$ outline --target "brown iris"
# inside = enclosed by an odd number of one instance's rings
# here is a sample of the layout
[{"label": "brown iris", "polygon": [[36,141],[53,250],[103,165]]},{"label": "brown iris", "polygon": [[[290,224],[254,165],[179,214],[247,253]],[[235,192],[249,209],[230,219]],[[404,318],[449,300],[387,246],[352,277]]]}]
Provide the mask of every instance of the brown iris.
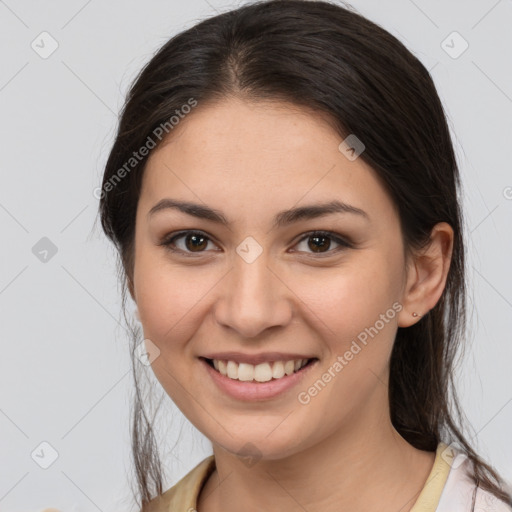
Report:
[{"label": "brown iris", "polygon": [[[194,249],[198,249],[200,251],[206,247],[208,243],[207,237],[199,234],[188,234],[185,238],[185,244],[188,250],[192,250],[190,251],[194,253]],[[191,244],[188,243],[191,242]]]},{"label": "brown iris", "polygon": [[[309,248],[313,250],[313,252],[324,252],[322,251],[317,249],[327,248],[328,249],[330,245],[329,237],[322,235],[313,235],[309,237],[309,241],[308,244]],[[324,240],[324,243],[316,243],[320,240]],[[310,242],[313,241],[313,243]]]}]

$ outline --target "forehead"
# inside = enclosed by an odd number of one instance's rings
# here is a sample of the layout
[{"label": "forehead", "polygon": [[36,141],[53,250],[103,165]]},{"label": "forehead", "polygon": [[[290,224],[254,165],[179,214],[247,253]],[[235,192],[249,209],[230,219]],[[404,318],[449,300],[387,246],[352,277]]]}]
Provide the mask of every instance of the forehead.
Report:
[{"label": "forehead", "polygon": [[[258,156],[274,167],[286,156],[295,161],[301,155],[313,156],[313,151],[317,157],[331,144],[338,146],[339,138],[329,123],[329,119],[326,114],[311,111],[291,104],[265,101],[249,102],[234,98],[227,100],[198,106],[174,127],[167,138],[154,155],[164,150],[168,145],[179,148],[184,157],[190,155],[194,158],[222,159],[223,166],[251,157]],[[269,162],[266,156],[274,161]]]},{"label": "forehead", "polygon": [[264,214],[268,209],[277,210],[295,205],[337,199],[379,214],[391,213],[394,207],[372,168],[360,158],[351,161],[338,149],[342,139],[326,116],[285,103],[266,102],[250,103],[239,100],[227,100],[221,103],[199,106],[175,126],[164,143],[151,154],[145,169],[140,200],[141,207],[148,210],[159,200],[170,195],[196,202],[202,201],[222,210],[230,206],[233,211]]}]

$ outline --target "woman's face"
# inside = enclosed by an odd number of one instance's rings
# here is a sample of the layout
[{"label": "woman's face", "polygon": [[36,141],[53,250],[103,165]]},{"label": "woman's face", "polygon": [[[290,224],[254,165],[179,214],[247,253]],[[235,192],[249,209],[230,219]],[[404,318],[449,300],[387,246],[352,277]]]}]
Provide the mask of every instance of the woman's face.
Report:
[{"label": "woman's face", "polygon": [[[133,289],[150,355],[155,345],[160,351],[151,366],[165,390],[189,420],[214,443],[233,453],[251,449],[261,457],[273,460],[310,448],[338,433],[375,428],[387,413],[388,361],[398,326],[406,325],[410,311],[401,310],[406,276],[399,220],[393,204],[370,166],[338,148],[342,140],[322,117],[285,104],[247,103],[233,99],[219,104],[199,106],[173,129],[167,142],[152,153],[146,167],[137,211]],[[207,365],[201,357],[233,351],[232,359],[281,352],[280,357],[270,355],[271,361],[293,359],[300,355],[318,360],[288,380],[293,384],[272,397],[259,390],[274,389],[280,378],[266,383],[237,382],[243,396],[230,394],[217,381],[234,383]],[[163,199],[197,204],[222,216],[227,224],[169,207],[150,212]],[[338,211],[318,216],[283,214],[286,210],[323,205],[337,200],[365,212]],[[183,235],[168,246],[162,244],[183,230],[193,231],[192,236]],[[314,235],[313,231],[327,231],[333,235]],[[248,388],[254,389],[252,398],[247,396]],[[265,375],[266,365],[257,375]]]}]

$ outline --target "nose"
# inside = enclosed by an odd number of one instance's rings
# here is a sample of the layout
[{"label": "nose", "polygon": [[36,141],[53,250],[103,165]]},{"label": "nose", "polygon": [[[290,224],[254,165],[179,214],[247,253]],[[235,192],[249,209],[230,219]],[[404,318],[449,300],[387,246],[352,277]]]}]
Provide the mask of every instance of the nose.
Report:
[{"label": "nose", "polygon": [[271,328],[283,327],[289,323],[293,314],[293,294],[277,271],[270,267],[264,252],[254,261],[249,263],[240,257],[235,257],[233,267],[218,285],[219,286],[215,309],[216,320],[221,326],[235,330],[240,338],[255,338]]}]

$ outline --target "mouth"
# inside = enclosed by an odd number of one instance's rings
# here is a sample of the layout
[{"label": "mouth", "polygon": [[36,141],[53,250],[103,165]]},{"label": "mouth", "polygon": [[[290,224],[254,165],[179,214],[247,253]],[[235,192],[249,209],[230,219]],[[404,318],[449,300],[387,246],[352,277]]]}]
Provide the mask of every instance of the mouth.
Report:
[{"label": "mouth", "polygon": [[238,363],[234,361],[218,360],[200,357],[204,361],[216,372],[234,381],[250,382],[255,384],[275,381],[285,379],[291,375],[300,373],[318,361],[318,358],[300,359],[295,360],[266,362],[256,365],[245,363]]}]

